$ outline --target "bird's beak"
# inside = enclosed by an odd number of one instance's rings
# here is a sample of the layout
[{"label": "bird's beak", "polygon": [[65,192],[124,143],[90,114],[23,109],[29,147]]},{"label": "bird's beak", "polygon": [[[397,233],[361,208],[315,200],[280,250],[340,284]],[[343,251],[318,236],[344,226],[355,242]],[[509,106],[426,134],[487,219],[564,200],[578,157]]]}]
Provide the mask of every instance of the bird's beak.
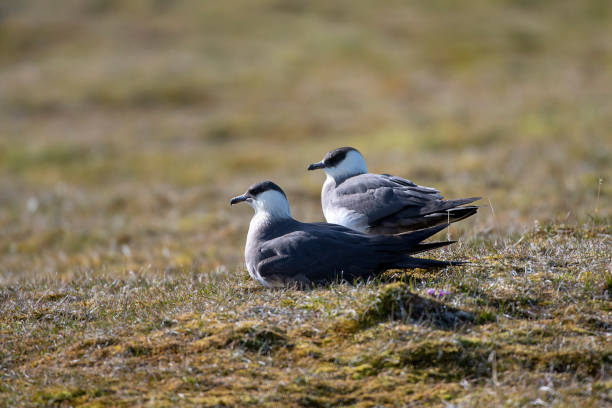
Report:
[{"label": "bird's beak", "polygon": [[231,199],[230,204],[231,205],[246,201],[249,197],[248,198],[247,194],[243,194],[235,197]]},{"label": "bird's beak", "polygon": [[307,170],[312,171],[312,170],[321,169],[326,167],[322,160],[321,162],[314,163],[309,165],[307,169]]}]

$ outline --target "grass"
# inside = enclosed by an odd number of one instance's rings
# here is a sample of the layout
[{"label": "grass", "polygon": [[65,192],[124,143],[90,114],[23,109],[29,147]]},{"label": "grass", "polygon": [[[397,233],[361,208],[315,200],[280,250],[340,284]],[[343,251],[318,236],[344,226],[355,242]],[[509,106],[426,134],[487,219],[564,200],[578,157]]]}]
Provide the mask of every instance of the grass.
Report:
[{"label": "grass", "polygon": [[[261,406],[603,406],[612,404],[612,310],[610,148],[612,63],[610,9],[607,1],[540,1],[390,3],[375,8],[368,2],[276,2],[110,1],[62,2],[0,5],[0,406],[127,406],[136,405]],[[272,179],[287,191],[296,219],[322,221],[319,199],[322,177],[304,169],[327,151],[345,144],[361,149],[372,171],[397,174],[440,189],[449,198],[484,195],[479,215],[450,227],[450,237],[460,242],[431,256],[472,261],[468,266],[435,272],[393,270],[379,280],[350,285],[339,283],[306,291],[260,288],[244,270],[242,253],[251,210],[229,207],[228,200],[258,180]],[[451,292],[442,298],[428,295],[428,288]]]},{"label": "grass", "polygon": [[[17,283],[3,288],[2,335],[5,344],[2,359],[6,404],[117,404],[274,405],[282,401],[298,405],[360,405],[426,403],[437,405],[449,400],[458,405],[524,405],[540,400],[545,404],[597,406],[610,398],[609,370],[611,365],[609,281],[607,262],[610,228],[594,222],[582,228],[560,228],[549,226],[525,235],[492,254],[476,242],[462,245],[462,255],[476,260],[473,266],[434,273],[411,273],[394,277],[395,282],[374,281],[355,285],[337,284],[308,291],[290,289],[270,290],[254,285],[243,270],[207,272],[196,268],[162,272],[147,270],[135,271],[123,277],[92,271],[64,283],[47,279]],[[426,294],[428,288],[446,287],[452,293],[439,301]],[[549,241],[560,246],[552,252]]]}]

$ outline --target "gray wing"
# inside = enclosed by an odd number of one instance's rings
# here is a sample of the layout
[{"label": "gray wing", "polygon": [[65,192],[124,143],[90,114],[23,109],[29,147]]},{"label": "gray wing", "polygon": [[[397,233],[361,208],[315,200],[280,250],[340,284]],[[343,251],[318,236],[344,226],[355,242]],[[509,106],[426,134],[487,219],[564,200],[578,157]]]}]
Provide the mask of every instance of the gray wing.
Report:
[{"label": "gray wing", "polygon": [[393,183],[408,187],[416,188],[419,191],[430,194],[435,195],[436,198],[442,199],[443,197],[437,189],[431,187],[427,187],[418,185],[410,180],[388,174],[368,174],[372,176],[377,176],[381,177],[391,183]]},{"label": "gray wing", "polygon": [[304,276],[311,281],[331,281],[338,278],[354,279],[361,276],[366,276],[381,269],[384,264],[390,262],[394,255],[377,252],[377,242],[364,235],[337,225],[329,224],[304,224],[303,228],[265,242],[260,248],[261,256],[257,266],[258,271],[263,278]]},{"label": "gray wing", "polygon": [[369,224],[373,224],[382,219],[409,207],[414,209],[414,216],[425,215],[432,211],[431,204],[441,202],[442,197],[437,189],[419,186],[409,180],[382,174],[372,174],[368,173],[349,178],[335,188],[332,205],[351,209],[364,214],[368,217]]}]

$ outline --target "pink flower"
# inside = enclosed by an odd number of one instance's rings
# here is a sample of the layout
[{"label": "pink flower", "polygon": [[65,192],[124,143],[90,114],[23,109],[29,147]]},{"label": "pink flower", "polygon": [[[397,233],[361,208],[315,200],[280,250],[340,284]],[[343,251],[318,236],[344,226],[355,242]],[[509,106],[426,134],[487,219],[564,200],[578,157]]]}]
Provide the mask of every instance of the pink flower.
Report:
[{"label": "pink flower", "polygon": [[439,297],[441,298],[445,296],[447,296],[451,294],[451,292],[446,290],[440,290],[438,294]]},{"label": "pink flower", "polygon": [[430,296],[436,296],[440,298],[441,298],[445,296],[451,295],[451,292],[443,289],[438,290],[431,288],[426,290],[426,294]]}]

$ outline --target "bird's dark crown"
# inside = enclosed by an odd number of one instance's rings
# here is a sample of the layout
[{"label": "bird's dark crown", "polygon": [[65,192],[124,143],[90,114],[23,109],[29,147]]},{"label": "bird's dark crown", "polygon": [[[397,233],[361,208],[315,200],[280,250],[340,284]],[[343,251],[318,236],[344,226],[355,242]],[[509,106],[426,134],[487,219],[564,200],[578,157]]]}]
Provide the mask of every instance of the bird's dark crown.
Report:
[{"label": "bird's dark crown", "polygon": [[355,151],[359,153],[357,149],[350,147],[342,147],[333,150],[327,153],[324,158],[323,161],[326,167],[334,167],[344,160],[347,154],[351,151]]},{"label": "bird's dark crown", "polygon": [[279,186],[274,183],[270,181],[264,181],[252,185],[247,191],[247,194],[253,197],[255,197],[260,194],[266,191],[271,190],[275,190],[279,192],[286,197],[284,192]]}]

